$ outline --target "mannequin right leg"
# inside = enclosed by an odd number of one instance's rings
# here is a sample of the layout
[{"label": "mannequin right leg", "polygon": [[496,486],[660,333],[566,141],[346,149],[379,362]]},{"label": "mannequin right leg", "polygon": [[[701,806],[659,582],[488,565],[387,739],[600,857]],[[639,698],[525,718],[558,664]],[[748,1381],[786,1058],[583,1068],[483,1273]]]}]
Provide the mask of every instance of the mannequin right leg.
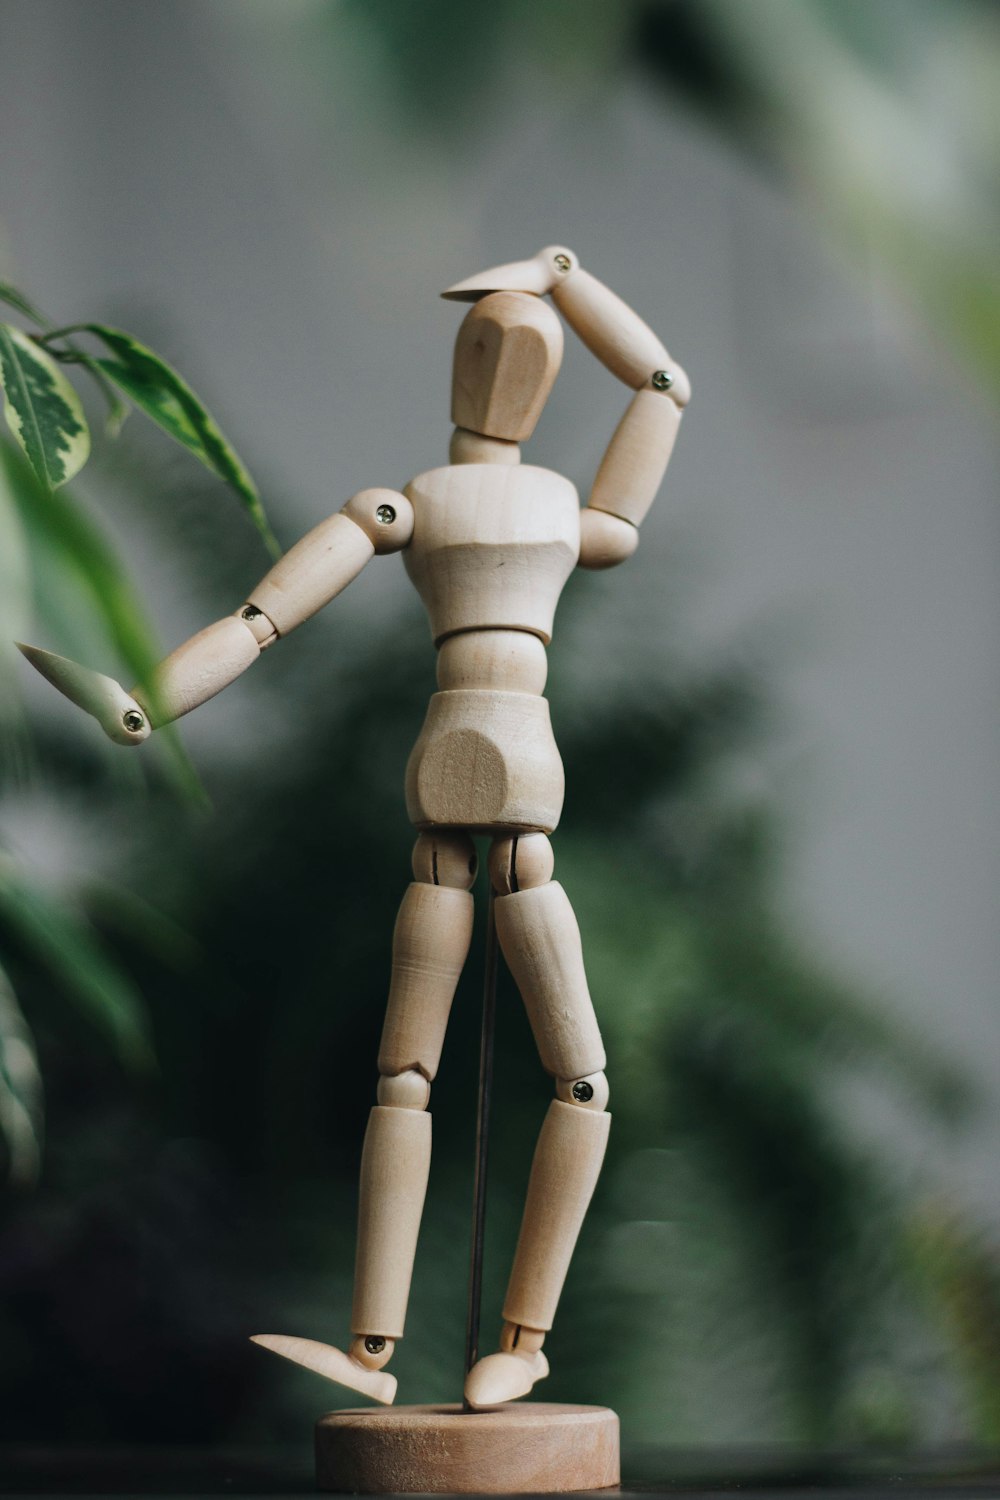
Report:
[{"label": "mannequin right leg", "polygon": [[276,1336],[258,1336],[256,1342],[388,1405],[394,1399],[396,1380],[384,1371],[403,1329],[431,1155],[430,1084],[437,1072],[451,1005],[471,941],[476,853],[470,836],[458,831],[420,834],[413,852],[414,881],[405,893],[394,931],[390,992],[379,1054],[378,1104],[371,1110],[362,1155],[351,1343],[347,1355],[328,1346]]}]

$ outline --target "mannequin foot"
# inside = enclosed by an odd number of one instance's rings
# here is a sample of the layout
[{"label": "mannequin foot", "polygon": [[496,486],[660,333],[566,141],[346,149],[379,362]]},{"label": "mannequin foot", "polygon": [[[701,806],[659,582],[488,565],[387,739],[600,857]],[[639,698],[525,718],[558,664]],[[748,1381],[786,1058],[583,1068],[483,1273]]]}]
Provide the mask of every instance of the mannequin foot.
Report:
[{"label": "mannequin foot", "polygon": [[548,1362],[541,1349],[531,1352],[499,1352],[480,1359],[469,1372],[465,1384],[465,1399],[471,1407],[478,1409],[502,1404],[528,1394],[536,1382],[546,1377],[549,1372]]},{"label": "mannequin foot", "polygon": [[377,1367],[387,1362],[393,1347],[393,1340],[381,1340],[382,1349],[366,1351],[366,1344],[373,1344],[379,1341],[356,1338],[352,1343],[350,1354],[317,1341],[293,1336],[265,1334],[252,1336],[251,1341],[336,1383],[368,1396],[382,1404],[389,1405],[393,1402],[397,1386],[396,1378]]}]

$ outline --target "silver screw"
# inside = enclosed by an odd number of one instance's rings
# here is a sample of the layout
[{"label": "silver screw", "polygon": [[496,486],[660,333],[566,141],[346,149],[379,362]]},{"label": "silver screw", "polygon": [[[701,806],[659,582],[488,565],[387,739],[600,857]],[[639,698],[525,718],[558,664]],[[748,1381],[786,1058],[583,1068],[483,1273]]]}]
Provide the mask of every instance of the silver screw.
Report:
[{"label": "silver screw", "polygon": [[252,605],[248,605],[241,611],[241,618],[246,621],[251,621],[257,619],[262,613],[260,609]]},{"label": "silver screw", "polygon": [[381,504],[376,511],[376,518],[380,524],[387,525],[392,524],[396,518],[396,512],[394,508],[387,504]]},{"label": "silver screw", "polygon": [[657,370],[652,376],[652,385],[658,390],[664,391],[670,389],[674,383],[674,377],[669,371],[663,370]]},{"label": "silver screw", "polygon": [[375,1355],[381,1354],[384,1350],[386,1346],[386,1339],[381,1336],[367,1336],[364,1341],[365,1350],[370,1354]]},{"label": "silver screw", "polygon": [[573,1084],[572,1089],[573,1098],[579,1102],[584,1103],[590,1101],[593,1097],[594,1092],[593,1087],[589,1082],[582,1080]]},{"label": "silver screw", "polygon": [[127,710],[123,715],[122,721],[125,728],[130,732],[137,732],[144,728],[145,722],[143,715],[139,712],[135,710]]},{"label": "silver screw", "polygon": [[568,272],[571,268],[571,262],[569,256],[559,253],[554,258],[554,263],[557,269],[562,273]]}]

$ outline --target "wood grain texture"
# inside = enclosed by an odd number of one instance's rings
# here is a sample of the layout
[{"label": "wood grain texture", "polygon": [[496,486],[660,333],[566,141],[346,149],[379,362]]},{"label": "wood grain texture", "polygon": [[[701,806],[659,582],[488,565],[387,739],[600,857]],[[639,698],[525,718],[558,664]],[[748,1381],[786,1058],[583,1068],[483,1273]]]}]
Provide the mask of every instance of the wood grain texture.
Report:
[{"label": "wood grain texture", "polygon": [[454,350],[451,417],[456,426],[496,438],[517,442],[530,438],[559,371],[563,349],[562,325],[550,307],[537,296],[513,291],[501,291],[486,295],[470,309],[459,329]]},{"label": "wood grain texture", "polygon": [[568,897],[558,881],[497,898],[494,911],[501,949],[524,1001],[543,1066],[554,1077],[572,1080],[605,1070],[606,1058],[585,974],[579,928]]},{"label": "wood grain texture", "polygon": [[636,389],[644,385],[656,370],[670,367],[670,357],[655,333],[621,298],[588,272],[578,268],[552,289],[552,299],[559,311],[589,350],[614,374],[626,384]]},{"label": "wood grain texture", "polygon": [[627,560],[637,548],[639,539],[638,532],[634,525],[614,515],[587,507],[581,511],[581,543],[579,559],[579,566],[586,569],[600,570],[615,566]]},{"label": "wood grain texture", "polygon": [[437,680],[440,690],[485,689],[541,694],[545,686],[548,665],[545,646],[538,636],[521,630],[501,629],[463,632],[446,637],[439,649],[437,663]]},{"label": "wood grain texture", "polygon": [[150,722],[156,727],[179,717],[206,702],[231,683],[259,657],[260,647],[250,630],[238,616],[229,616],[205,628],[175,650],[155,669],[153,693],[146,695],[139,687],[132,694],[150,717]]},{"label": "wood grain texture", "polygon": [[648,387],[636,393],[618,425],[600,465],[588,503],[592,509],[608,512],[639,527],[656,497],[674,446],[682,414],[669,396]]},{"label": "wood grain texture", "polygon": [[535,465],[452,465],[423,473],[409,482],[404,491],[414,506],[414,533],[404,556],[405,566],[430,616],[432,634],[438,644],[446,636],[464,630],[511,628],[535,633],[546,643],[551,639],[555,610],[564,584],[576,565],[580,542],[580,510],[577,492],[568,479]]},{"label": "wood grain texture", "polygon": [[416,827],[455,826],[486,832],[535,829],[550,832],[558,822],[564,795],[564,771],[552,732],[548,701],[535,694],[477,690],[454,690],[433,694],[422,729],[410,757],[406,774],[406,802],[408,815]]},{"label": "wood grain texture", "polygon": [[599,1175],[606,1148],[612,1116],[555,1100],[549,1106],[535,1150],[518,1243],[502,1312],[506,1321],[544,1330],[550,1330],[577,1239]]},{"label": "wood grain texture", "polygon": [[473,896],[466,889],[415,882],[406,890],[394,928],[391,982],[378,1059],[380,1074],[397,1074],[416,1067],[431,1081],[436,1075],[455,989],[468,953],[474,918]]},{"label": "wood grain texture", "polygon": [[457,1406],[417,1406],[330,1412],[316,1426],[316,1473],[318,1489],[342,1493],[434,1493],[438,1494],[549,1493],[603,1489],[620,1484],[619,1427],[617,1415],[606,1408],[539,1403],[524,1403],[491,1411],[465,1413]]},{"label": "wood grain texture", "polygon": [[343,513],[338,513],[319,524],[286,553],[249,596],[249,600],[271,620],[280,635],[285,635],[328,603],[357,576],[374,554],[373,543],[360,526]]},{"label": "wood grain texture", "polygon": [[457,426],[453,432],[449,446],[449,460],[451,464],[494,463],[513,465],[521,462],[520,447],[516,442],[495,438]]},{"label": "wood grain texture", "polygon": [[423,1207],[431,1157],[431,1117],[426,1111],[376,1106],[371,1111],[362,1154],[355,1275],[351,1332],[399,1338],[403,1333],[417,1239]]}]

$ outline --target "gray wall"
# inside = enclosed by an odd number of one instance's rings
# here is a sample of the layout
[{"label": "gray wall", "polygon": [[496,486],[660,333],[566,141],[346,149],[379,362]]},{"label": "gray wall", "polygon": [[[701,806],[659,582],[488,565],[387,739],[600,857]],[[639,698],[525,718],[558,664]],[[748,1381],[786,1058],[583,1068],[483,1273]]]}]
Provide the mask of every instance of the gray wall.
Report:
[{"label": "gray wall", "polygon": [[[562,240],[645,314],[692,373],[696,391],[664,496],[647,527],[618,620],[594,622],[594,643],[620,653],[621,671],[640,670],[650,654],[629,644],[650,627],[660,575],[683,579],[685,649],[740,651],[764,661],[785,712],[765,757],[742,769],[745,785],[780,804],[785,818],[784,902],[823,955],[971,1070],[988,1101],[970,1138],[942,1142],[935,1170],[953,1194],[997,1221],[1000,1102],[996,975],[997,524],[995,455],[986,408],[966,377],[866,268],[846,267],[779,187],[654,87],[612,67],[605,86],[498,57],[475,125],[429,143],[362,52],[309,50],[310,3],[182,0],[139,6],[127,0],[3,0],[0,6],[0,226],[5,272],[60,317],[106,316],[158,341],[204,393],[259,471],[282,481],[269,506],[286,543],[364,483],[396,485],[445,456],[448,370],[456,313],[436,291],[473,270]],[[625,394],[574,348],[532,454],[586,486]],[[139,534],[111,515],[171,644],[199,624],[184,580],[166,574]],[[346,610],[374,609],[405,586],[399,569],[363,578]],[[189,745],[220,748],[235,711],[227,699],[190,725]],[[876,1100],[867,1100],[862,1129],[884,1128]]]}]

